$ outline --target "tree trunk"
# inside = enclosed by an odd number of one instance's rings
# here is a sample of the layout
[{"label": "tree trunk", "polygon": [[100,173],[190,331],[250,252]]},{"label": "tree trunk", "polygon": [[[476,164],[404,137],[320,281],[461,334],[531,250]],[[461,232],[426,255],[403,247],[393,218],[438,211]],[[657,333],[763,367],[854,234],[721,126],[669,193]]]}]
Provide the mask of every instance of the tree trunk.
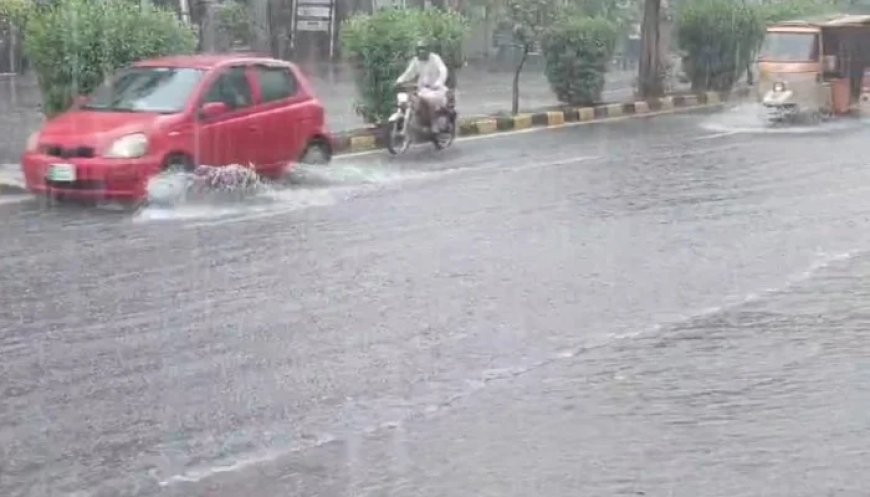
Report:
[{"label": "tree trunk", "polygon": [[512,115],[517,115],[519,111],[519,84],[520,76],[528,55],[530,47],[527,45],[523,47],[523,51],[521,59],[516,68],[513,79],[512,90]]},{"label": "tree trunk", "polygon": [[218,51],[217,28],[218,21],[217,18],[217,10],[219,7],[211,0],[205,0],[200,2],[199,30],[200,40],[200,49],[202,52],[211,53]]},{"label": "tree trunk", "polygon": [[638,84],[639,96],[643,98],[654,97],[659,97],[663,95],[662,68],[662,56],[660,44],[661,32],[661,0],[644,0],[644,12],[641,33],[641,54],[639,67]]},{"label": "tree trunk", "polygon": [[249,5],[252,23],[252,46],[253,50],[264,55],[273,56],[270,13],[270,4],[269,0],[250,0]]}]

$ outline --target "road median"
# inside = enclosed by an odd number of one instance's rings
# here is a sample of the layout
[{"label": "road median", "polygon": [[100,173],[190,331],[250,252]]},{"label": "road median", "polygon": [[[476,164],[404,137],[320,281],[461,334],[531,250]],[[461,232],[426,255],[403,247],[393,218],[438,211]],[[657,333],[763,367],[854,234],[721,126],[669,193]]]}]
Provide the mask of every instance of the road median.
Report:
[{"label": "road median", "polygon": [[[532,128],[552,128],[574,123],[593,123],[635,117],[647,117],[720,105],[749,95],[748,88],[741,88],[730,92],[709,92],[693,94],[677,94],[655,99],[572,108],[561,107],[514,115],[474,116],[460,119],[458,133],[459,137],[465,137],[514,132]],[[367,127],[336,133],[336,155],[356,153],[386,148],[386,135],[383,127]]]}]

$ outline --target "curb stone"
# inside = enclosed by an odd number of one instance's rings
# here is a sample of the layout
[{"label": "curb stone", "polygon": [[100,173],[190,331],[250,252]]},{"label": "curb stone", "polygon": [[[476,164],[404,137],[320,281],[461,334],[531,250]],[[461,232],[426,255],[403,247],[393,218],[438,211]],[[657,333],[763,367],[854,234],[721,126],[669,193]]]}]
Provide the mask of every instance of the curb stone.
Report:
[{"label": "curb stone", "polygon": [[0,178],[0,195],[15,195],[26,194],[27,190],[22,186],[14,184],[6,183],[4,179]]},{"label": "curb stone", "polygon": [[[0,164],[0,195],[18,195],[28,193],[22,178],[17,177],[20,170],[18,164]],[[13,174],[7,174],[12,170]]]},{"label": "curb stone", "polygon": [[[507,132],[533,128],[557,127],[568,123],[605,121],[616,118],[627,118],[655,113],[668,112],[723,104],[731,100],[747,96],[750,92],[748,88],[739,88],[729,92],[709,92],[694,94],[680,94],[642,101],[605,104],[587,107],[562,109],[520,114],[515,116],[482,116],[460,119],[458,126],[458,136],[463,137]],[[335,140],[335,155],[361,152],[385,148],[385,134],[382,128],[368,127],[337,133]]]}]

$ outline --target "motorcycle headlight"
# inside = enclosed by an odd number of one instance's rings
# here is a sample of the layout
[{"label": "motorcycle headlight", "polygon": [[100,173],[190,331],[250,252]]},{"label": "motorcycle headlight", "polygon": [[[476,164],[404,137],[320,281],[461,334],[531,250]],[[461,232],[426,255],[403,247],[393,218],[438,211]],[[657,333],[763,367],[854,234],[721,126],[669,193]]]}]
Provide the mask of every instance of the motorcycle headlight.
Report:
[{"label": "motorcycle headlight", "polygon": [[776,92],[783,92],[787,89],[785,83],[781,82],[775,82],[773,86],[773,91]]},{"label": "motorcycle headlight", "polygon": [[38,149],[39,132],[33,132],[28,138],[26,144],[26,152],[34,152]]},{"label": "motorcycle headlight", "polygon": [[404,104],[408,103],[409,99],[409,97],[407,93],[402,92],[397,95],[397,100],[399,104]]},{"label": "motorcycle headlight", "polygon": [[144,134],[138,133],[128,135],[115,140],[104,154],[105,158],[118,158],[125,159],[138,158],[143,156],[147,153],[148,139]]}]

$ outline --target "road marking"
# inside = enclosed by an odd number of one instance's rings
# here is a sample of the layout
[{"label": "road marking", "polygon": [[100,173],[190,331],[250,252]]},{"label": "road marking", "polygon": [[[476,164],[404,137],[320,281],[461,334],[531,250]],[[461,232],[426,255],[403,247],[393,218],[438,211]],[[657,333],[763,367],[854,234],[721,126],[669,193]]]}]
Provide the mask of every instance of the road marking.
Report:
[{"label": "road marking", "polygon": [[696,137],[692,139],[693,141],[710,140],[739,134],[742,132],[738,130],[733,130],[729,131],[726,131],[709,135],[699,136],[701,137]]},{"label": "road marking", "polygon": [[[682,107],[646,113],[641,115],[632,115],[632,114],[615,117],[599,119],[592,121],[585,121],[567,122],[561,125],[534,127],[525,129],[481,135],[473,135],[465,137],[457,138],[456,143],[484,140],[520,134],[533,133],[558,129],[599,124],[609,122],[617,122],[640,118],[648,118],[665,115],[677,114],[692,111],[721,107],[723,104],[707,104],[688,107]],[[366,151],[336,155],[334,161],[346,160],[378,154],[384,154],[389,153],[384,149]],[[412,149],[419,146],[431,146],[431,144],[425,143],[413,145]]]}]

